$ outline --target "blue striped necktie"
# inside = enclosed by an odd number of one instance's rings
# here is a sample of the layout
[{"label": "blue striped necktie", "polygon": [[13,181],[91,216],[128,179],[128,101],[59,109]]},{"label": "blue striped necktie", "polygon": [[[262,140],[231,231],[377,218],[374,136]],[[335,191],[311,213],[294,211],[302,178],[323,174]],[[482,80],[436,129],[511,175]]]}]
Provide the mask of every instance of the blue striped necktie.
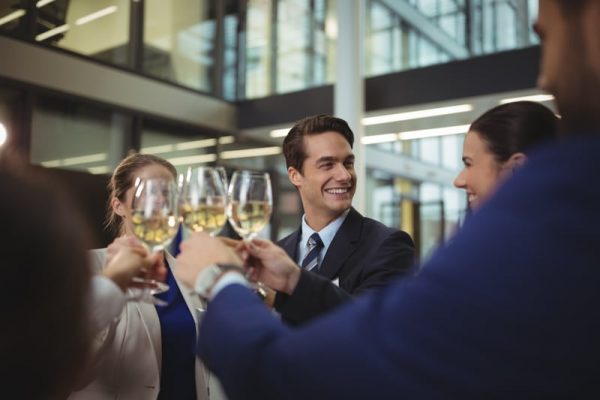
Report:
[{"label": "blue striped necktie", "polygon": [[308,251],[306,255],[302,261],[302,268],[303,268],[309,271],[318,271],[318,255],[320,251],[323,246],[323,243],[318,233],[314,233],[308,238],[307,245]]}]

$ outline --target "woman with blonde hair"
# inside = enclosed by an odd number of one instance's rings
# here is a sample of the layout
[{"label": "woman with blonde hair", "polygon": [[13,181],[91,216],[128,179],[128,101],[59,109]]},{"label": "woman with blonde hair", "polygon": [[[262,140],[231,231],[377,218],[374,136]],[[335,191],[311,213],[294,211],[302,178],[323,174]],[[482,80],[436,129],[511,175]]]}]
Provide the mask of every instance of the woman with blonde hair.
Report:
[{"label": "woman with blonde hair", "polygon": [[[163,256],[157,258],[157,263],[163,263],[166,270],[166,281],[170,289],[159,296],[168,304],[160,306],[139,301],[122,302],[120,314],[97,336],[94,363],[87,380],[87,385],[80,390],[72,393],[70,399],[106,399],[110,398],[143,399],[208,399],[207,375],[203,366],[196,358],[196,348],[199,299],[180,287],[171,270],[176,262],[169,251],[165,251]],[[109,182],[110,194],[107,213],[107,224],[118,232],[119,237],[106,249],[93,250],[95,271],[99,273],[108,259],[125,247],[131,247],[139,251],[146,251],[134,238],[131,221],[132,203],[136,179],[160,178],[176,180],[176,171],[172,164],[158,156],[143,154],[133,154],[124,159],[116,168]]]}]

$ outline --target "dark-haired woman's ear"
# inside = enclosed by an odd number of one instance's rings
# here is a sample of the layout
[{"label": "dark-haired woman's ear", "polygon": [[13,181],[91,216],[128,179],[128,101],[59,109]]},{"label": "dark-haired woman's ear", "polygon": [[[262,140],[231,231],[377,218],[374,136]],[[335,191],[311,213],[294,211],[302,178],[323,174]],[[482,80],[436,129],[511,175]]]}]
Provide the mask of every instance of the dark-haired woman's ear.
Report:
[{"label": "dark-haired woman's ear", "polygon": [[506,162],[504,168],[512,170],[513,173],[518,169],[522,167],[527,161],[527,157],[524,153],[520,152],[519,152],[512,155],[511,156]]}]

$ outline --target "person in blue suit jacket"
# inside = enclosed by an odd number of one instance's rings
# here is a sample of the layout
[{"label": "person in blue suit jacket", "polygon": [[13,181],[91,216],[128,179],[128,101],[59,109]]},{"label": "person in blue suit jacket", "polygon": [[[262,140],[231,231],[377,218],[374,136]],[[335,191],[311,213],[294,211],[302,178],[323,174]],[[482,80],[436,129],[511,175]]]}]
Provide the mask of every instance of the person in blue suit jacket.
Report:
[{"label": "person in blue suit jacket", "polygon": [[541,0],[536,30],[542,41],[542,58],[539,85],[555,95],[564,133],[562,140],[532,152],[526,165],[514,174],[465,224],[448,246],[439,250],[416,277],[399,281],[385,288],[366,295],[297,330],[280,323],[247,288],[243,276],[234,269],[240,262],[234,253],[206,235],[196,235],[182,246],[179,273],[182,280],[211,299],[200,333],[199,355],[221,380],[230,398],[343,399],[386,398],[455,398],[468,399],[599,398],[600,344],[600,289],[600,187],[597,183],[600,171],[600,2],[593,0]]}]

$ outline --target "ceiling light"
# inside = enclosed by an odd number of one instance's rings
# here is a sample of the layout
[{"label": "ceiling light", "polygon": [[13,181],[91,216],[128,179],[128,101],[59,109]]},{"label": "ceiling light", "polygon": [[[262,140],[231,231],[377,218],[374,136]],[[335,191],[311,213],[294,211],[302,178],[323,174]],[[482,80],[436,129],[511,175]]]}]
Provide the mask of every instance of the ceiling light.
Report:
[{"label": "ceiling light", "polygon": [[513,102],[522,101],[523,101],[546,102],[554,100],[554,96],[549,94],[537,94],[539,95],[534,95],[503,99],[499,101],[500,104],[504,104]]},{"label": "ceiling light", "polygon": [[55,168],[60,166],[61,164],[61,160],[51,160],[49,161],[44,161],[40,163],[43,166],[47,168]]},{"label": "ceiling light", "polygon": [[222,136],[224,137],[220,137],[218,141],[219,141],[219,144],[230,144],[235,142],[235,137],[233,136]]},{"label": "ceiling light", "polygon": [[0,146],[1,146],[6,142],[7,136],[7,131],[5,127],[1,122],[0,124]]},{"label": "ceiling light", "polygon": [[284,128],[282,129],[277,129],[273,130],[270,132],[270,136],[274,138],[287,136],[288,133],[291,128]]},{"label": "ceiling light", "polygon": [[69,29],[69,25],[65,24],[49,30],[36,36],[36,41],[42,41],[51,37],[58,34],[65,32]]},{"label": "ceiling light", "polygon": [[40,0],[36,3],[36,7],[39,8],[40,8],[55,1],[56,0]]},{"label": "ceiling light", "polygon": [[437,116],[461,113],[472,111],[474,107],[470,104],[465,104],[453,106],[443,107],[399,113],[376,116],[363,118],[362,121],[363,125],[367,126],[387,123],[410,120],[426,118]]},{"label": "ceiling light", "polygon": [[273,146],[271,147],[255,148],[238,150],[224,151],[219,154],[222,159],[232,159],[263,156],[274,155],[280,154],[282,150],[280,146]]},{"label": "ceiling light", "polygon": [[5,24],[11,21],[19,18],[25,15],[26,11],[23,9],[19,9],[1,18],[0,19],[0,26]]},{"label": "ceiling light", "polygon": [[53,168],[61,166],[71,166],[83,164],[87,164],[96,162],[105,161],[107,158],[107,153],[96,153],[87,155],[54,160],[44,161],[40,163],[43,166],[49,168]]},{"label": "ceiling light", "polygon": [[98,153],[82,156],[72,157],[63,159],[61,163],[62,166],[70,166],[82,164],[86,164],[95,162],[104,161],[107,159],[107,153]]},{"label": "ceiling light", "polygon": [[111,169],[107,166],[98,166],[96,167],[91,167],[87,168],[87,169],[89,173],[98,175],[99,174],[107,174],[111,172]]},{"label": "ceiling light", "polygon": [[186,142],[179,143],[175,145],[175,149],[178,150],[185,150],[203,148],[216,146],[217,142],[217,139],[212,138],[210,139],[205,139]]},{"label": "ceiling light", "polygon": [[400,132],[398,136],[400,140],[410,140],[442,136],[449,135],[462,134],[467,133],[470,125],[461,125],[438,128],[418,130],[412,131]]},{"label": "ceiling light", "polygon": [[[173,145],[174,144],[151,146],[145,147],[141,149],[143,153],[152,154],[166,153],[170,152],[212,147],[217,145],[217,139],[211,138],[185,142],[181,142]],[[229,144],[234,142],[235,138],[232,136],[223,136],[218,139],[219,144]]]},{"label": "ceiling light", "polygon": [[389,133],[387,134],[383,134],[366,136],[361,139],[361,143],[366,145],[369,144],[373,144],[390,142],[397,141],[398,139],[398,134],[396,133]]},{"label": "ceiling light", "polygon": [[164,145],[150,146],[141,148],[141,152],[147,154],[157,154],[170,152],[174,151],[174,145],[170,144],[168,145]]},{"label": "ceiling light", "polygon": [[79,26],[100,18],[113,13],[117,11],[118,7],[113,5],[97,11],[85,16],[80,18],[76,20],[75,24]]},{"label": "ceiling light", "polygon": [[189,165],[207,163],[216,161],[217,157],[216,154],[204,154],[202,155],[187,156],[171,158],[166,159],[172,164],[176,166],[181,165]]}]

